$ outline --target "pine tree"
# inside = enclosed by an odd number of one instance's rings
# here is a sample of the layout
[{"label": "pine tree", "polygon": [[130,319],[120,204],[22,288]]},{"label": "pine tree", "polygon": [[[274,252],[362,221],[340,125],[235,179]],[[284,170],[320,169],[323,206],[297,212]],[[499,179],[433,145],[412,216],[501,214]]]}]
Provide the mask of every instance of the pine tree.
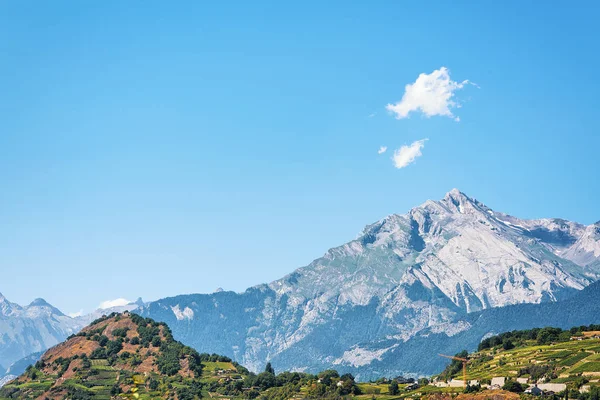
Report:
[{"label": "pine tree", "polygon": [[397,395],[399,392],[399,388],[398,383],[394,380],[393,379],[389,386],[388,390],[390,395]]},{"label": "pine tree", "polygon": [[272,363],[268,362],[265,368],[265,372],[271,373],[271,374],[275,375],[275,373],[274,369],[271,364]]}]

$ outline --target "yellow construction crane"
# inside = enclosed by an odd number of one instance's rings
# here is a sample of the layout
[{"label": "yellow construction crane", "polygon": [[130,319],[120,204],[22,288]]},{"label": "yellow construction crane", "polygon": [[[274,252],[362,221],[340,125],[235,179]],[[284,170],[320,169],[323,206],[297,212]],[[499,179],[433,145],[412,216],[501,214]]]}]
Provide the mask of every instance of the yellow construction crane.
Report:
[{"label": "yellow construction crane", "polygon": [[459,357],[446,355],[442,354],[439,354],[439,356],[444,357],[449,359],[461,361],[463,366],[463,386],[466,390],[467,383],[466,370],[466,365],[468,361],[468,359]]}]

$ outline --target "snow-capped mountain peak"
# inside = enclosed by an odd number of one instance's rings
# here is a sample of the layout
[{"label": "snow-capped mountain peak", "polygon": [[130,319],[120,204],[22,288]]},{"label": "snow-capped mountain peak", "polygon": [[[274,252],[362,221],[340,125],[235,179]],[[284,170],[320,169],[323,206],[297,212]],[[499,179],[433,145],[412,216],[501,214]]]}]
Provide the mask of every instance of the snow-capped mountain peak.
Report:
[{"label": "snow-capped mountain peak", "polygon": [[20,312],[22,309],[22,307],[15,303],[10,302],[5,296],[0,293],[0,315],[9,316],[13,315]]},{"label": "snow-capped mountain peak", "polygon": [[447,193],[441,201],[448,209],[454,212],[463,213],[468,209],[472,209],[473,204],[469,198],[464,194],[457,189],[453,189]]},{"label": "snow-capped mountain peak", "polygon": [[44,350],[58,343],[77,331],[82,327],[79,322],[65,315],[59,310],[44,300],[39,298],[35,300],[28,305],[23,307],[7,300],[4,296],[0,296],[0,311],[4,318],[0,318],[0,360],[5,364],[9,364],[32,353]]},{"label": "snow-capped mountain peak", "polygon": [[[258,371],[267,359],[284,369],[328,368],[332,363],[364,367],[384,356],[402,341],[409,340],[425,328],[437,333],[449,329],[453,332],[469,329],[468,323],[452,325],[454,320],[470,312],[515,304],[552,302],[567,298],[600,277],[600,223],[588,226],[556,218],[522,219],[494,210],[454,188],[439,200],[429,200],[403,214],[391,214],[365,227],[355,239],[333,248],[309,264],[273,282],[253,287],[242,293],[219,291],[210,294],[177,296],[145,304],[140,299],[134,303],[122,301],[113,309],[100,310],[76,319],[60,315],[41,299],[23,308],[0,297],[0,309],[9,319],[0,319],[0,332],[14,330],[8,321],[18,317],[32,328],[27,337],[35,337],[35,328],[43,332],[48,321],[59,321],[63,334],[104,314],[136,308],[139,313],[168,323],[175,335],[202,352],[226,354]],[[2,348],[16,348],[14,341],[5,346],[0,339],[0,359],[6,359]],[[376,352],[369,351],[364,343],[384,343]],[[39,312],[39,319],[29,317],[32,310]]]},{"label": "snow-capped mountain peak", "polygon": [[[322,257],[274,282],[252,288],[241,294],[225,292],[202,295],[179,296],[150,303],[141,312],[169,323],[177,334],[184,336],[200,350],[226,353],[256,369],[267,359],[279,360],[285,368],[304,368],[315,359],[304,356],[323,350],[322,366],[327,367],[327,360],[356,363],[361,343],[391,340],[407,340],[425,327],[443,326],[459,315],[475,311],[514,304],[550,302],[566,298],[600,276],[600,270],[582,262],[588,259],[569,257],[568,249],[576,245],[593,261],[597,240],[593,228],[558,219],[524,220],[496,211],[454,188],[439,200],[428,200],[404,214],[391,214],[365,227],[355,239],[327,251]],[[232,329],[224,343],[219,332]],[[180,310],[188,310],[189,318],[181,318]],[[374,361],[363,359],[361,365]]]}]

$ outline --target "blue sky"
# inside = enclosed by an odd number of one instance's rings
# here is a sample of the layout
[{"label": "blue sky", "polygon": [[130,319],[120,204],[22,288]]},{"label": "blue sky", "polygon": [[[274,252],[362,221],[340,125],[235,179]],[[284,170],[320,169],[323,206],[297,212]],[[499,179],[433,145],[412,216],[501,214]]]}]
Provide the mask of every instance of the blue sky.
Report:
[{"label": "blue sky", "polygon": [[[599,220],[598,150],[600,146],[597,71],[600,51],[596,26],[600,9],[594,2],[427,2],[263,2],[33,2],[0,2],[0,293],[23,305],[40,296],[67,312],[93,309],[102,301],[119,297],[152,299],[184,293],[209,292],[218,287],[240,291],[252,285],[276,279],[353,237],[366,225],[390,213],[402,213],[430,198],[438,199],[454,186],[496,209],[522,217],[561,217],[589,224]],[[447,66],[451,81],[465,86],[454,91],[452,116],[425,116],[418,109],[400,120],[385,106],[402,101],[406,85]],[[396,169],[391,158],[395,149],[425,139],[420,156],[404,168]]]}]

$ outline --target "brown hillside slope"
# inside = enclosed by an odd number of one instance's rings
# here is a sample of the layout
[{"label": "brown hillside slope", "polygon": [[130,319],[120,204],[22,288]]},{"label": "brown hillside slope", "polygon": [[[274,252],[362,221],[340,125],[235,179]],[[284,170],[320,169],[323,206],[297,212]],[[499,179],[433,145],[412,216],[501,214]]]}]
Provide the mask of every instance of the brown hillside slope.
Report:
[{"label": "brown hillside slope", "polygon": [[[201,376],[202,366],[198,352],[175,341],[167,325],[129,313],[111,315],[98,319],[79,333],[47,351],[34,367],[30,368],[21,376],[0,389],[0,398],[37,399],[90,398],[107,400],[121,394],[136,394],[141,398],[180,398],[178,392],[195,395],[200,393],[200,387],[194,378]],[[171,384],[178,381],[177,390]]]}]

